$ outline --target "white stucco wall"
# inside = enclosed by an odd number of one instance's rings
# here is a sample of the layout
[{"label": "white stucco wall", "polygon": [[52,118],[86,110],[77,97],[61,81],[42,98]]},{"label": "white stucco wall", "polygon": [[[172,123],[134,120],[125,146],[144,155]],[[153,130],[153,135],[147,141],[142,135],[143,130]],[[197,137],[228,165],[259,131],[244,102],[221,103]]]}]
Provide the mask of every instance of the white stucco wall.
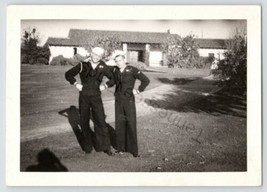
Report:
[{"label": "white stucco wall", "polygon": [[160,51],[150,51],[149,58],[149,66],[154,66],[158,67],[162,65],[161,64],[163,57],[163,53]]},{"label": "white stucco wall", "polygon": [[77,47],[77,53],[80,55],[85,56],[89,55],[89,53],[85,48],[81,47]]},{"label": "white stucco wall", "polygon": [[[50,51],[51,55],[50,60],[50,62],[53,58],[54,57],[61,55],[62,55],[66,58],[70,58],[74,56],[74,49],[75,47],[71,46],[49,46]],[[76,47],[77,48],[77,53],[83,56],[89,55],[89,52],[85,49],[82,47]]]},{"label": "white stucco wall", "polygon": [[222,59],[224,58],[223,54],[225,51],[225,49],[205,49],[201,48],[197,51],[199,51],[200,56],[204,57],[208,57],[209,55],[209,53],[214,53],[215,58],[218,59]]}]

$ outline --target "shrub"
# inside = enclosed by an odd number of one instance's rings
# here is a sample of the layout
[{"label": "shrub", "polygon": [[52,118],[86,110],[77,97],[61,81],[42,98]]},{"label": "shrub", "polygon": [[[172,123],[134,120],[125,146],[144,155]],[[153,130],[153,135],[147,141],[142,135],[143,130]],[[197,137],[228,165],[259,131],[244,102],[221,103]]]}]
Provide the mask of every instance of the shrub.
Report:
[{"label": "shrub", "polygon": [[36,61],[39,64],[43,64],[47,65],[49,64],[49,60],[51,55],[50,50],[48,46],[48,45],[45,44],[43,47],[39,47],[37,48]]},{"label": "shrub", "polygon": [[72,57],[74,58],[68,58],[66,59],[68,64],[74,66],[78,64],[80,62],[86,59],[86,57],[79,54],[76,54]]},{"label": "shrub", "polygon": [[78,64],[80,62],[84,60],[85,60],[86,57],[82,56],[78,54],[77,54],[72,57],[74,58],[66,58],[62,55],[61,55],[54,57],[50,63],[50,65],[59,65],[63,66],[66,65],[70,65],[74,66]]},{"label": "shrub", "polygon": [[201,60],[198,52],[199,46],[193,35],[189,35],[183,38],[179,37],[169,38],[167,40],[162,46],[163,49],[166,54],[166,60],[167,58],[169,64],[173,64],[173,66],[177,66],[179,68],[201,68],[199,67],[203,65],[200,62]]},{"label": "shrub", "polygon": [[38,64],[49,64],[49,61],[48,63],[51,53],[50,55],[50,50],[47,44],[46,44],[43,46],[38,46],[38,45],[40,41],[38,33],[35,28],[27,30],[24,31],[21,46],[21,63]]},{"label": "shrub", "polygon": [[21,53],[21,64],[28,64],[29,63],[29,59],[27,55],[25,53]]},{"label": "shrub", "polygon": [[49,64],[49,60],[47,58],[43,57],[39,57],[37,60],[36,64],[43,65],[48,65]]},{"label": "shrub", "polygon": [[130,65],[135,67],[139,69],[139,70],[143,70],[147,68],[147,65],[143,62],[139,61],[137,62],[133,62],[128,65]]},{"label": "shrub", "polygon": [[220,79],[223,85],[228,87],[230,91],[234,91],[236,93],[242,94],[246,93],[247,79],[247,44],[246,37],[243,35],[235,35],[234,38],[228,41],[228,48],[224,55],[225,58],[218,63],[218,68],[212,71],[212,73]]},{"label": "shrub", "polygon": [[67,59],[62,56],[64,55],[61,55],[54,57],[50,63],[50,65],[62,65],[63,66],[68,64]]}]

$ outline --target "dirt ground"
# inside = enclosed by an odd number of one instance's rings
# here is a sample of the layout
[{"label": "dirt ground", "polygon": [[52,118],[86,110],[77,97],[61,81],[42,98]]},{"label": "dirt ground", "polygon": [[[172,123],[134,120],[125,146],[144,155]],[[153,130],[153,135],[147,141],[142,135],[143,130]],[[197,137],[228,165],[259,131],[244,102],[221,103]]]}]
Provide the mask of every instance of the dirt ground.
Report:
[{"label": "dirt ground", "polygon": [[[56,159],[62,170],[75,171],[87,171],[104,172],[108,171],[121,172],[129,171],[142,172],[156,171],[171,172],[226,171],[246,171],[247,167],[246,140],[246,98],[234,96],[222,91],[210,94],[207,93],[218,89],[214,81],[206,80],[201,78],[209,75],[209,70],[172,70],[165,68],[161,70],[166,73],[154,72],[145,72],[152,82],[144,94],[143,102],[137,103],[138,113],[138,140],[140,157],[134,159],[131,154],[116,155],[111,157],[103,153],[94,151],[90,154],[83,154],[79,144],[79,129],[74,129],[73,123],[78,122],[77,108],[78,92],[64,80],[64,73],[69,67],[34,66],[22,65],[21,93],[21,171],[30,170],[42,167],[42,158],[49,153],[44,153],[44,149],[48,149],[51,159]],[[112,89],[102,93],[103,103],[108,107],[112,106],[113,95]],[[110,127],[110,135],[113,146],[115,144],[115,128],[112,119],[108,123]],[[72,105],[72,121],[59,113],[70,108]],[[148,97],[153,93],[158,93],[160,89],[165,91],[158,97]]]}]

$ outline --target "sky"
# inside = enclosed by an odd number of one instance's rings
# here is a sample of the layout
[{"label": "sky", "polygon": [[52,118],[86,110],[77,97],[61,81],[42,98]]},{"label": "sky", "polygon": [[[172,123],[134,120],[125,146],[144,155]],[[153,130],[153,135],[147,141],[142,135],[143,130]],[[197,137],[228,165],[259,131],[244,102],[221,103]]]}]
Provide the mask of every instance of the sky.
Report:
[{"label": "sky", "polygon": [[133,31],[156,32],[165,32],[169,29],[171,34],[178,34],[183,37],[190,34],[194,35],[199,38],[213,38],[226,39],[230,37],[235,33],[237,29],[242,31],[246,30],[246,20],[21,20],[21,35],[25,29],[36,28],[40,38],[40,44],[42,45],[46,42],[48,37],[61,37],[66,38],[68,37],[69,29],[83,29],[104,30],[127,31]]}]

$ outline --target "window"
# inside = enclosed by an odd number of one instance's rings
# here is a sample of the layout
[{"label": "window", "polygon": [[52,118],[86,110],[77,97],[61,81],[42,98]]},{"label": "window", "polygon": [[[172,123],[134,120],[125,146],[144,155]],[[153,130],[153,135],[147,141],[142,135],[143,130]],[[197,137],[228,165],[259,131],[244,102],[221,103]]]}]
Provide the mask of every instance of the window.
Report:
[{"label": "window", "polygon": [[74,49],[74,55],[78,54],[77,53],[77,48],[76,47],[72,49]]},{"label": "window", "polygon": [[208,56],[211,57],[215,57],[215,54],[213,53],[208,53]]}]

